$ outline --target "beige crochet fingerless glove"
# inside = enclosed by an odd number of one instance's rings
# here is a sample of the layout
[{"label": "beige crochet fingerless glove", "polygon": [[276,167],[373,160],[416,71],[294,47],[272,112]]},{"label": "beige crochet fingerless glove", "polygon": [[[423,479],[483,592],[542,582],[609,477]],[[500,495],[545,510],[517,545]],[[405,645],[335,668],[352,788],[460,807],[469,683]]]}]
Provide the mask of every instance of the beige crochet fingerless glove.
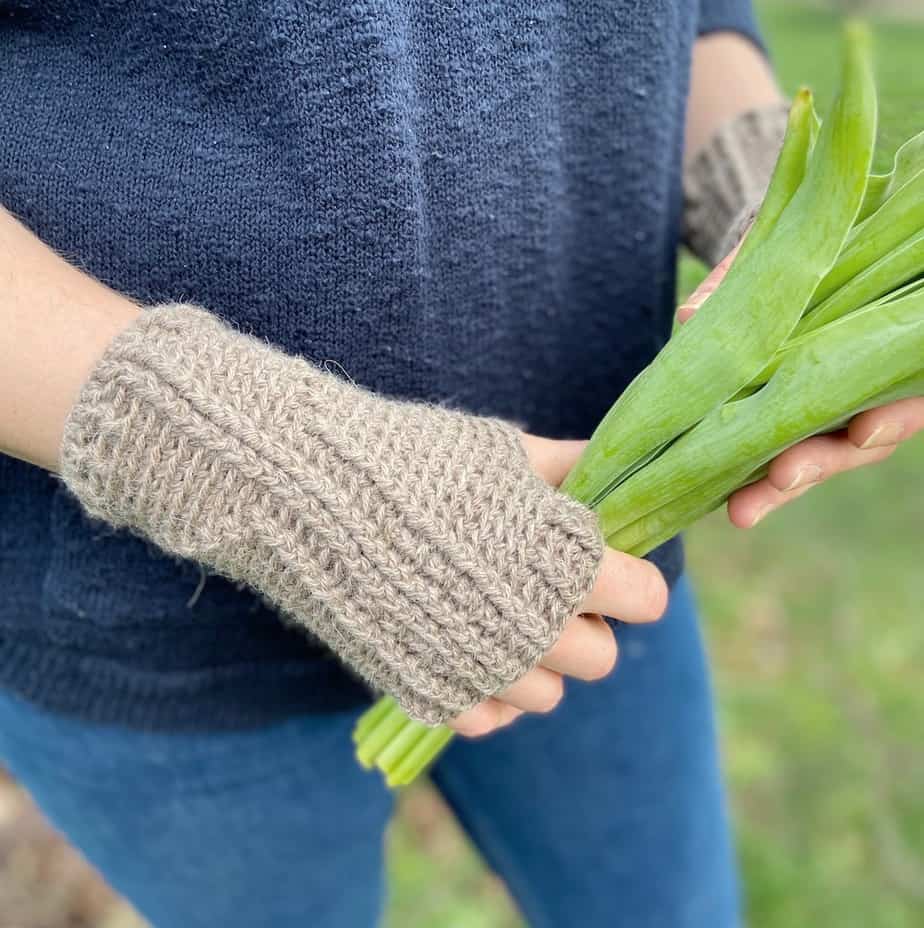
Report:
[{"label": "beige crochet fingerless glove", "polygon": [[685,167],[683,180],[684,192],[683,239],[690,249],[710,267],[715,266],[738,243],[756,214],[768,187],[784,137],[788,119],[789,105],[781,103],[747,111],[721,126]]},{"label": "beige crochet fingerless glove", "polygon": [[293,622],[312,631],[373,686],[396,697],[408,714],[427,723],[439,723],[509,686],[538,662],[592,586],[603,552],[595,514],[546,486],[530,469],[516,430],[504,422],[421,405],[383,399],[227,326],[195,306],[173,305],[148,310],[113,342],[87,381],[67,422],[62,451],[62,477],[92,515],[142,534],[168,552],[200,562],[263,593]]}]

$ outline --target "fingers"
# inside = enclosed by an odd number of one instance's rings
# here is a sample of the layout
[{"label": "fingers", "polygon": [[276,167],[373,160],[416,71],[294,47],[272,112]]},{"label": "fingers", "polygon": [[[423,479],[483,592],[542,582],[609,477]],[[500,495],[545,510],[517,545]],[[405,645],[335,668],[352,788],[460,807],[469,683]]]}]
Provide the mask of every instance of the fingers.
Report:
[{"label": "fingers", "polygon": [[836,474],[851,470],[864,465],[881,461],[894,450],[894,444],[868,449],[859,448],[849,440],[846,433],[840,432],[835,434],[817,436],[802,442],[777,457],[771,465],[768,477],[773,487],[785,492],[798,489],[808,485],[818,483]]},{"label": "fingers", "polygon": [[688,321],[718,287],[724,278],[732,264],[739,250],[744,239],[711,271],[697,289],[678,308],[676,315],[678,323],[682,324]]},{"label": "fingers", "polygon": [[525,712],[546,713],[552,711],[564,696],[564,674],[583,680],[597,680],[613,670],[616,660],[617,650],[612,632],[600,616],[576,616],[568,623],[559,639],[544,657],[541,665],[534,668],[496,697],[490,698],[449,722],[449,726],[457,732],[468,737],[480,737],[509,724]]},{"label": "fingers", "polygon": [[520,438],[532,469],[549,484],[556,487],[561,483],[577,461],[587,444],[587,441],[549,439],[521,432]]},{"label": "fingers", "polygon": [[[564,675],[587,681],[600,679],[613,670],[617,659],[617,646],[612,632],[600,615],[577,615],[569,621],[558,640],[543,657],[542,662],[497,696],[488,699],[449,722],[449,727],[466,737],[479,737],[508,725],[524,712],[545,713],[552,711],[564,696]],[[625,567],[622,576],[633,576],[635,571],[648,576],[651,600],[646,607],[651,618],[639,619],[635,621],[651,621],[661,614],[659,585],[665,587],[663,597],[665,606],[667,597],[666,586],[658,570],[646,562],[638,561],[638,566]],[[607,575],[604,586],[619,579],[617,572]],[[604,588],[598,594],[602,601],[611,601]],[[629,561],[637,560],[621,555]]]},{"label": "fingers", "polygon": [[756,525],[770,513],[801,496],[817,484],[811,484],[786,492],[779,490],[766,478],[737,491],[729,500],[727,509],[730,521],[739,528],[750,528]]},{"label": "fingers", "polygon": [[738,527],[747,528],[757,524],[768,514],[800,496],[808,489],[837,474],[882,461],[889,457],[900,442],[924,430],[924,398],[912,398],[887,405],[859,415],[852,420],[846,431],[809,438],[779,455],[771,464],[767,478],[738,491],[729,500],[728,511],[731,521]]},{"label": "fingers", "polygon": [[552,671],[586,681],[601,679],[612,671],[616,664],[618,652],[616,640],[610,628],[599,615],[579,615],[571,619],[558,640],[542,659],[542,666]]},{"label": "fingers", "polygon": [[924,398],[912,398],[893,403],[858,415],[851,422],[848,428],[848,438],[857,448],[866,449],[894,445],[924,430]]},{"label": "fingers", "polygon": [[652,622],[660,618],[668,604],[668,588],[663,576],[652,563],[606,548],[598,575],[593,588],[582,604],[579,611],[583,613],[598,613],[632,623]]},{"label": "fingers", "polygon": [[[449,727],[466,737],[480,737],[511,723],[525,711],[542,713],[551,711],[564,696],[564,675],[588,681],[602,678],[614,668],[618,656],[614,635],[599,614],[604,613],[628,622],[649,622],[657,620],[667,608],[668,592],[666,583],[658,568],[648,562],[606,548],[594,588],[581,606],[581,613],[570,620],[559,639],[536,666],[502,693],[479,704],[448,723]],[[586,446],[585,441],[557,441],[521,433],[521,440],[531,466],[549,484],[557,486],[572,468]]]},{"label": "fingers", "polygon": [[486,735],[511,723],[522,714],[522,710],[491,698],[461,714],[446,724],[460,735],[472,738]]},{"label": "fingers", "polygon": [[755,525],[771,512],[799,497],[810,488],[837,474],[886,459],[895,449],[894,445],[865,449],[860,449],[848,439],[846,431],[833,434],[814,437],[800,443],[777,457],[771,465],[767,478],[738,491],[729,501],[728,510],[730,519],[736,526],[746,528]]},{"label": "fingers", "polygon": [[546,713],[552,711],[561,700],[564,694],[564,682],[561,675],[541,666],[536,666],[496,698],[502,702],[521,710],[537,713]]},{"label": "fingers", "polygon": [[511,723],[526,711],[533,713],[549,713],[559,704],[564,694],[564,674],[588,681],[602,678],[614,668],[617,654],[615,640],[609,628],[600,616],[576,616],[568,624],[559,640],[544,657],[541,665],[535,667],[497,696],[487,700],[448,723],[452,729],[468,737],[480,737]]}]

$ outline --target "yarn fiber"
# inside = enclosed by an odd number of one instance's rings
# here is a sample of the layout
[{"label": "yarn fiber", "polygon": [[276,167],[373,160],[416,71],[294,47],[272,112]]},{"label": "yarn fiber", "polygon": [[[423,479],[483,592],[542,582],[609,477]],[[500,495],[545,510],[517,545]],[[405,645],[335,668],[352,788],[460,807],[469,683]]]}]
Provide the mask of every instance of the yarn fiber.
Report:
[{"label": "yarn fiber", "polygon": [[684,240],[693,252],[711,268],[727,255],[742,237],[766,193],[787,126],[789,105],[782,103],[747,111],[720,127],[684,169]]},{"label": "yarn fiber", "polygon": [[62,477],[91,515],[137,532],[172,554],[199,561],[228,578],[246,582],[271,600],[291,622],[314,633],[374,687],[395,696],[407,713],[427,723],[440,723],[509,686],[539,661],[592,586],[604,547],[593,512],[551,489],[531,470],[515,428],[500,420],[468,415],[438,407],[384,399],[235,330],[199,307],[171,304],[146,311],[113,342],[92,373],[67,421],[62,451]]}]

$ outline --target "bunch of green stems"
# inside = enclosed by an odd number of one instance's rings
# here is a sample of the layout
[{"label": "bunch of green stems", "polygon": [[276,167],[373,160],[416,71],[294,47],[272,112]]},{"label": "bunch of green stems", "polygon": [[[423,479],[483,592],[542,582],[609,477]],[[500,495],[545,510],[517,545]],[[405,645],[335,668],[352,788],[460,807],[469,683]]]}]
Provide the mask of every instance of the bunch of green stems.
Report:
[{"label": "bunch of green stems", "polygon": [[[866,29],[853,23],[846,30],[841,89],[825,122],[819,123],[810,91],[801,89],[792,104],[786,136],[762,207],[730,270],[718,288],[689,322],[677,329],[653,362],[634,380],[597,427],[583,455],[562,485],[562,491],[596,510],[606,542],[613,548],[641,557],[722,504],[733,492],[764,475],[771,460],[786,448],[812,435],[839,430],[857,413],[905,397],[924,395],[924,131],[901,147],[888,174],[870,174],[877,128],[877,102]],[[410,783],[451,740],[449,728],[428,728],[407,718],[393,700],[385,698],[363,715],[354,733],[360,763],[381,768],[391,786]]]}]

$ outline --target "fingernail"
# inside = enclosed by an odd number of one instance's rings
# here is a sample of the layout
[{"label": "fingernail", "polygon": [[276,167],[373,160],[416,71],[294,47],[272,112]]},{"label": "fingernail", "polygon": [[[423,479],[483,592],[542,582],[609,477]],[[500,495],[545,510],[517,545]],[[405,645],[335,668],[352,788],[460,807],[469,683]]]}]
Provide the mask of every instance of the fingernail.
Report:
[{"label": "fingernail", "polygon": [[863,450],[894,445],[900,441],[904,433],[904,424],[896,422],[891,422],[878,427],[860,446]]},{"label": "fingernail", "polygon": [[815,465],[806,465],[798,470],[792,482],[783,489],[786,491],[791,491],[806,486],[806,485],[819,482],[823,474],[821,466]]},{"label": "fingernail", "polygon": [[759,509],[751,523],[751,527],[755,526],[763,520],[775,507],[768,504]]}]

